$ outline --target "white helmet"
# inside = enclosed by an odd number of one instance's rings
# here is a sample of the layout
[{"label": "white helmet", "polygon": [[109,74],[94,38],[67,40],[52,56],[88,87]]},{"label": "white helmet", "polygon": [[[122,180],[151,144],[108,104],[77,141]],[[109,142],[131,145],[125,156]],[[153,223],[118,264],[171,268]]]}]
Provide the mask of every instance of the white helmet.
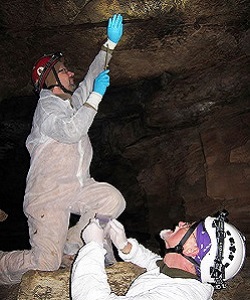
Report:
[{"label": "white helmet", "polygon": [[225,219],[227,212],[222,213],[216,218],[212,217],[208,217],[205,219],[203,224],[211,240],[211,247],[208,253],[202,258],[200,265],[201,281],[204,282],[213,284],[217,289],[224,288],[225,286],[225,281],[234,277],[241,269],[243,265],[246,256],[246,252],[245,237],[232,225],[227,223]]},{"label": "white helmet", "polygon": [[[202,220],[192,224],[181,240],[175,247],[166,249],[164,253],[178,253],[194,264],[198,276],[202,282],[214,285],[215,289],[221,289],[226,287],[225,282],[229,279],[233,278],[241,269],[245,260],[246,252],[245,237],[232,225],[226,222],[227,211],[221,211],[217,217],[208,217]],[[196,228],[196,240],[199,251],[196,257],[187,256],[183,252],[184,248],[183,246]]]}]

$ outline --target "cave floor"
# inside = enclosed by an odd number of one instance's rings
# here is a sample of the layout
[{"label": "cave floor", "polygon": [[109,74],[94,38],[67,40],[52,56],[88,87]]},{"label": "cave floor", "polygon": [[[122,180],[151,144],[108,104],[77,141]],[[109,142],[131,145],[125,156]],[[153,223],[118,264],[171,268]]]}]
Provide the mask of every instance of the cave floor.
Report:
[{"label": "cave floor", "polygon": [[[248,257],[244,266],[240,274],[236,276],[233,280],[228,283],[228,288],[224,290],[214,292],[213,299],[214,300],[249,300],[250,298],[250,257]],[[3,300],[17,300],[18,298],[19,284],[14,284],[16,285],[10,285],[0,286],[0,299]],[[65,300],[61,298],[57,300]],[[44,300],[48,299],[44,298]]]}]

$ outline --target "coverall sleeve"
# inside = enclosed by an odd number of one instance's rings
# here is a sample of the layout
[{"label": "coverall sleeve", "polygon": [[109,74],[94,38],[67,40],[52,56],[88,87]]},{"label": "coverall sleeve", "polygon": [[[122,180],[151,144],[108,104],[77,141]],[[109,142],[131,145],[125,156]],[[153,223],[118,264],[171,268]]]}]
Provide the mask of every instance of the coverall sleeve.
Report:
[{"label": "coverall sleeve", "polygon": [[120,251],[118,253],[121,258],[125,261],[127,262],[131,262],[143,268],[147,268],[147,271],[157,268],[156,261],[162,259],[160,256],[154,253],[140,244],[138,242],[136,239],[129,238],[128,240],[132,245],[132,249],[130,253],[129,254],[125,254]]},{"label": "coverall sleeve", "polygon": [[[78,142],[81,138],[87,134],[97,112],[92,108],[85,105],[83,106],[73,114],[68,111],[69,109],[66,105],[63,100],[58,100],[52,101],[49,98],[48,101],[44,101],[41,105],[42,114],[40,129],[43,134],[59,142],[64,143],[74,143]],[[96,93],[96,97],[100,97],[102,96]]]},{"label": "coverall sleeve", "polygon": [[81,248],[74,263],[72,270],[71,277],[71,294],[72,300],[109,300],[126,299],[130,299],[118,296],[111,292],[110,287],[107,280],[107,275],[105,271],[104,260],[104,256],[106,252],[98,243],[94,242],[90,242],[90,243]]},{"label": "coverall sleeve", "polygon": [[[99,74],[101,72],[104,70],[105,61],[106,57],[106,51],[100,50],[96,57],[94,59],[90,66],[86,75],[83,81],[82,80],[72,96],[72,102],[74,106],[77,109],[83,105],[86,101],[93,89],[93,84],[95,79]],[[109,54],[108,54],[107,59],[108,63],[113,55]]]},{"label": "coverall sleeve", "polygon": [[176,278],[174,279],[162,274],[160,274],[154,270],[150,271],[145,275],[146,277],[140,277],[134,282],[125,296],[119,296],[111,292],[111,290],[107,280],[107,275],[105,271],[104,260],[104,256],[106,252],[97,242],[91,242],[82,248],[81,248],[74,263],[71,274],[71,294],[72,300],[154,300],[181,300],[185,299],[190,300],[211,300],[213,289],[207,285],[205,285],[193,279],[186,279]]}]

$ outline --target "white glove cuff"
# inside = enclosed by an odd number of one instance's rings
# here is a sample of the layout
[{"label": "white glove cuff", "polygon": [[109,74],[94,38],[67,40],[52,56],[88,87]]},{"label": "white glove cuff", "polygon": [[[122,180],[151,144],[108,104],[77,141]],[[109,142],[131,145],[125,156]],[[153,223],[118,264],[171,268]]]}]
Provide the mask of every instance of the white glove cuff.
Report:
[{"label": "white glove cuff", "polygon": [[131,244],[132,244],[132,248],[130,252],[131,253],[125,254],[121,252],[123,251],[119,250],[118,252],[119,256],[125,261],[128,261],[134,256],[138,249],[139,245],[137,240],[132,238],[128,238],[127,241],[128,242]]},{"label": "white glove cuff", "polygon": [[104,43],[103,47],[104,46],[105,48],[109,48],[110,50],[114,50],[115,46],[116,48],[117,43],[112,42],[110,39],[106,39],[108,40]]},{"label": "white glove cuff", "polygon": [[96,110],[98,110],[99,103],[101,102],[103,96],[100,94],[96,92],[92,92],[85,103],[90,105],[91,106]]},{"label": "white glove cuff", "polygon": [[128,240],[124,241],[123,243],[119,244],[119,250],[125,249],[123,248],[128,244]]}]

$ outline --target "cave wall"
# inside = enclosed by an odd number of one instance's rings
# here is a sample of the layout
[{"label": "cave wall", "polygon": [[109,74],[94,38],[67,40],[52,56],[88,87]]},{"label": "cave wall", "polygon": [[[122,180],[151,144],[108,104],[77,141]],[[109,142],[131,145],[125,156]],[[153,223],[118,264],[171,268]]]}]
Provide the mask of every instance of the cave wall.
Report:
[{"label": "cave wall", "polygon": [[[151,238],[165,226],[170,227],[180,219],[195,220],[206,216],[224,208],[230,212],[230,220],[244,232],[249,237],[248,225],[250,185],[249,176],[249,108],[249,99],[242,97],[240,102],[232,102],[227,105],[200,106],[200,111],[188,119],[181,117],[187,113],[188,107],[179,108],[177,113],[168,100],[170,88],[160,86],[161,78],[156,78],[133,87],[125,88],[125,95],[119,90],[107,95],[101,105],[99,113],[92,129],[92,138],[95,145],[94,172],[98,178],[109,180],[122,191],[128,201],[128,207],[123,218],[131,231],[148,232]],[[172,83],[172,94],[178,93],[177,87],[184,79],[175,79],[176,83]],[[125,112],[120,109],[126,105]],[[127,213],[130,221],[126,220]],[[199,83],[204,86],[203,82]]]}]

